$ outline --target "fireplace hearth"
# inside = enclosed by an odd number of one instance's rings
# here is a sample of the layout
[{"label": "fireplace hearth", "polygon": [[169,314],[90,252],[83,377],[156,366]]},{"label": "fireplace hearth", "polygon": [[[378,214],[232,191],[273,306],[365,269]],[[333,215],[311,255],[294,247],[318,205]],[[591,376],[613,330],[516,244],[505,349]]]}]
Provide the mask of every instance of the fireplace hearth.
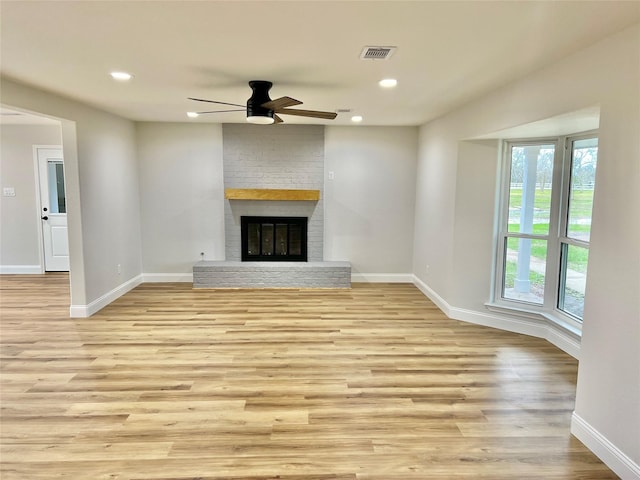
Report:
[{"label": "fireplace hearth", "polygon": [[241,261],[297,261],[307,262],[307,217],[278,217],[256,216],[241,216]]}]

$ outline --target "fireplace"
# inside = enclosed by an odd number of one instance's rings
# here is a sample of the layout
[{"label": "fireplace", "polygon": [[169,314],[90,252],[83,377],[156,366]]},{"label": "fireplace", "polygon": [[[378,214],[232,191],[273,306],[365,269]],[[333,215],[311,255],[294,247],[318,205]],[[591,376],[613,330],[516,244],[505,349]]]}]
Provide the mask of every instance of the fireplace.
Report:
[{"label": "fireplace", "polygon": [[241,216],[241,261],[307,261],[307,217],[289,217]]}]

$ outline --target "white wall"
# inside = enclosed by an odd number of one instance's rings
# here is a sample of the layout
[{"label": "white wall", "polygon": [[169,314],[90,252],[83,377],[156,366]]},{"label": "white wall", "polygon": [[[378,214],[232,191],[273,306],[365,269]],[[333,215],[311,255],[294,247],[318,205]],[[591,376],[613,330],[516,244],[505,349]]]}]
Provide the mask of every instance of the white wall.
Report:
[{"label": "white wall", "polygon": [[[83,217],[83,234],[85,258],[85,270],[87,274],[87,297],[90,302],[142,273],[139,194],[135,130],[134,123],[108,114],[91,115],[87,122],[77,121],[77,130],[79,154],[80,187]],[[121,264],[121,274],[117,272]]]},{"label": "white wall", "polygon": [[458,308],[476,309],[487,301],[491,285],[491,273],[493,262],[494,237],[486,232],[493,227],[491,215],[495,206],[495,197],[489,194],[475,195],[474,192],[495,192],[498,184],[496,173],[496,164],[499,142],[494,140],[459,141],[455,194],[454,226],[453,239],[452,278],[455,283],[450,290],[450,302]]},{"label": "white wall", "polygon": [[578,380],[576,415],[631,457],[636,465],[636,478],[640,478],[640,169],[640,28],[626,32],[626,42],[612,42],[599,46],[597,51],[603,57],[612,57],[593,67],[601,69],[602,89],[598,168],[596,182],[582,342],[582,352]]},{"label": "white wall", "polygon": [[36,175],[34,167],[33,145],[62,145],[61,127],[56,125],[3,125],[0,130],[0,161],[1,183],[0,187],[14,187],[15,197],[0,196],[0,269],[10,265],[14,271],[18,267],[28,271],[41,266],[40,252],[41,244],[38,227],[40,209],[36,202]]},{"label": "white wall", "polygon": [[[135,128],[133,122],[66,98],[21,84],[3,76],[1,82],[1,102],[6,105],[61,119],[68,214],[71,276],[71,298],[77,314],[88,313],[91,308],[97,308],[125,283],[141,275],[141,254],[138,179],[135,142]],[[117,270],[117,264],[121,264],[121,274]]]},{"label": "white wall", "polygon": [[[640,129],[640,26],[636,25],[519,81],[507,86],[421,127],[416,196],[417,200],[414,252],[414,271],[420,280],[452,307],[464,306],[468,313],[488,314],[482,302],[489,299],[491,268],[486,252],[468,256],[470,234],[485,247],[493,241],[495,180],[498,157],[491,158],[459,141],[600,104],[599,162],[591,239],[590,260],[583,328],[575,418],[584,421],[579,429],[575,420],[572,430],[622,476],[631,475],[620,458],[635,462],[636,476],[640,459],[640,226],[639,218],[640,148],[638,136]],[[598,451],[602,437],[611,443]],[[464,295],[455,293],[459,285],[463,285]]]},{"label": "white wall", "polygon": [[437,121],[420,128],[418,162],[416,172],[416,189],[413,255],[413,273],[442,297],[448,298],[452,271],[453,251],[453,234],[455,218],[455,209],[457,140],[455,132],[450,132],[446,125],[440,125]]},{"label": "white wall", "polygon": [[[415,176],[418,142],[418,130],[414,127],[340,127],[328,126],[325,131],[325,184],[324,195],[325,217],[325,260],[346,260],[351,262],[353,274],[385,274],[391,279],[393,274],[410,274],[412,269],[413,229],[415,193]],[[333,180],[328,177],[331,171],[334,176]]]},{"label": "white wall", "polygon": [[[224,260],[224,199],[222,145],[222,126],[217,124],[138,123],[137,128],[138,156],[140,179],[143,266],[144,274],[191,274],[194,263],[200,260],[200,252],[204,252],[206,260]],[[150,276],[153,278],[167,280],[171,277]]]}]

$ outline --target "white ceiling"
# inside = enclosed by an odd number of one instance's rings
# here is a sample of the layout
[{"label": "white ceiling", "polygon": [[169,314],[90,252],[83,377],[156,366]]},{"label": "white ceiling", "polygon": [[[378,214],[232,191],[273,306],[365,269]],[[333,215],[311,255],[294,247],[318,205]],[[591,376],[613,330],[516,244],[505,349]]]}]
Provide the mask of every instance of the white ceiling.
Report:
[{"label": "white ceiling", "polygon": [[[270,1],[0,1],[0,70],[3,75],[78,100],[131,119],[141,121],[245,122],[243,113],[213,114],[189,121],[185,112],[211,108],[188,100],[188,96],[244,104],[251,93],[247,83],[251,79],[273,80],[272,98],[287,95],[304,101],[302,108],[321,110],[352,109],[352,113],[342,113],[332,122],[285,116],[285,122],[349,124],[351,115],[363,115],[365,125],[419,125],[493,89],[525,75],[624,28],[640,21],[640,1],[528,1]],[[398,46],[398,51],[388,60],[360,60],[360,51],[367,45]],[[130,83],[118,83],[108,76],[112,70],[124,70],[136,75]],[[398,87],[383,91],[376,83],[384,77],[397,77]]]}]

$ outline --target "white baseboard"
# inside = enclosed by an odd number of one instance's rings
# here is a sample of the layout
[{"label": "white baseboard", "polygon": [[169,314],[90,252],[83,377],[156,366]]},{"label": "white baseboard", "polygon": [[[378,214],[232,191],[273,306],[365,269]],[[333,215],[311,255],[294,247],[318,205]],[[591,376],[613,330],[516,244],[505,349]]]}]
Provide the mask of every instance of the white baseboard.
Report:
[{"label": "white baseboard", "polygon": [[193,282],[193,273],[143,273],[143,283],[162,283],[185,282]]},{"label": "white baseboard", "polygon": [[551,343],[570,355],[577,360],[580,360],[580,341],[573,338],[571,336],[564,332],[551,322],[548,322],[546,334],[544,338]]},{"label": "white baseboard", "polygon": [[479,312],[472,310],[455,307],[450,307],[450,317],[457,320],[461,320],[466,322],[494,328],[541,338],[545,338],[547,329],[546,325],[538,322],[519,318],[505,318],[486,312]]},{"label": "white baseboard", "polygon": [[0,265],[0,274],[43,274],[44,272],[42,266],[38,265]]},{"label": "white baseboard", "polygon": [[351,277],[351,281],[355,283],[413,283],[413,274],[362,274],[352,273]]},{"label": "white baseboard", "polygon": [[640,480],[640,466],[620,450],[598,431],[581,417],[574,412],[572,416],[571,425],[571,433],[578,439],[597,456],[623,480]]},{"label": "white baseboard", "polygon": [[432,289],[414,274],[413,283],[450,318],[480,325],[532,336],[545,339],[578,360],[580,349],[580,344],[571,334],[563,331],[550,320],[543,318],[537,319],[525,318],[524,316],[504,315],[492,312],[480,312],[456,307],[449,304]]},{"label": "white baseboard", "polygon": [[70,305],[70,316],[74,318],[82,318],[89,317],[134,288],[143,282],[143,275],[139,275],[123,283],[87,305]]},{"label": "white baseboard", "polygon": [[447,302],[425,283],[420,279],[414,275],[412,280],[414,285],[441,310],[449,317],[451,308]]}]

